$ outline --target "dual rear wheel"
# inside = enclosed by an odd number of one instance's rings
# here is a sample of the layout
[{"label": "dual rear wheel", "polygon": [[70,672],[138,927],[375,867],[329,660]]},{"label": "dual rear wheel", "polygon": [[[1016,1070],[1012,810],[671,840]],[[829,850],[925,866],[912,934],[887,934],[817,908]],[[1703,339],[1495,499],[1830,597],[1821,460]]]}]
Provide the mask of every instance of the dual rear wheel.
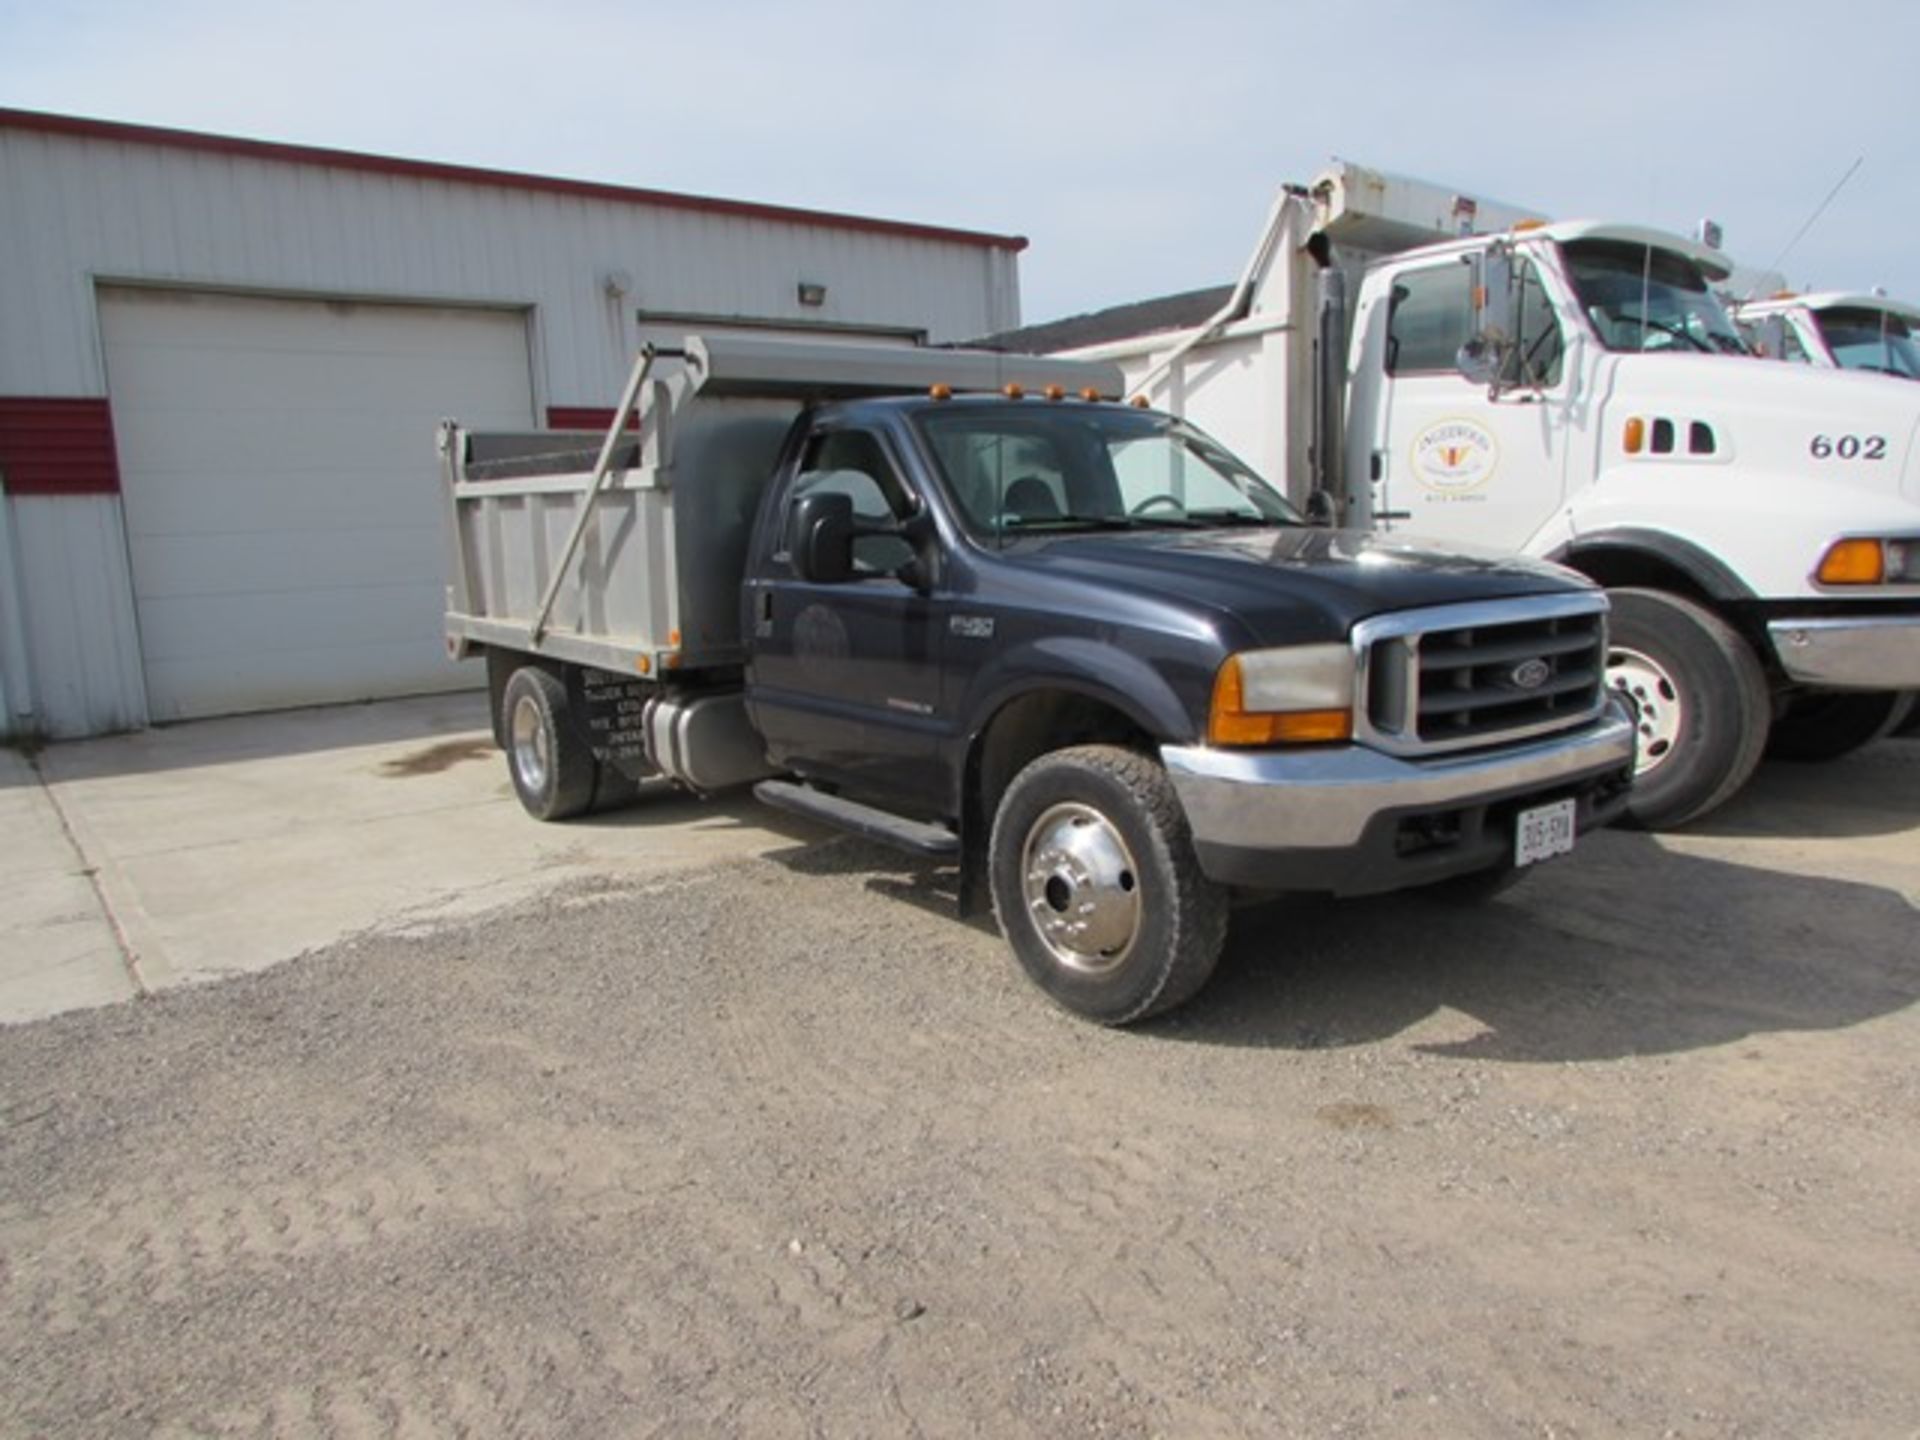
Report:
[{"label": "dual rear wheel", "polygon": [[548,670],[525,665],[511,674],[501,696],[502,730],[510,774],[518,799],[529,814],[543,821],[564,820],[592,810],[608,810],[630,802],[639,794],[639,784],[610,764],[597,761],[573,723],[566,685]]}]

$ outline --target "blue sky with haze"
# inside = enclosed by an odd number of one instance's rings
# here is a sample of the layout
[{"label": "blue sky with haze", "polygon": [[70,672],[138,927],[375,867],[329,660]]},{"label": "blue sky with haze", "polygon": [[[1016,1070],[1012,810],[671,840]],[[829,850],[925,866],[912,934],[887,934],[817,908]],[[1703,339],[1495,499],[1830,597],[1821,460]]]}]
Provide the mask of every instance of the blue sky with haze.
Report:
[{"label": "blue sky with haze", "polygon": [[1555,217],[1602,216],[1685,230],[1709,213],[1723,223],[1730,255],[1755,267],[1771,262],[1855,159],[1865,162],[1782,267],[1797,286],[1887,289],[1920,302],[1919,2],[1563,3],[1113,3],[1107,4],[713,3],[330,3],[297,7],[223,0],[0,0],[0,105],[1024,234],[1023,309],[1029,322],[1233,278],[1280,183],[1307,180],[1334,154],[1525,205]]}]

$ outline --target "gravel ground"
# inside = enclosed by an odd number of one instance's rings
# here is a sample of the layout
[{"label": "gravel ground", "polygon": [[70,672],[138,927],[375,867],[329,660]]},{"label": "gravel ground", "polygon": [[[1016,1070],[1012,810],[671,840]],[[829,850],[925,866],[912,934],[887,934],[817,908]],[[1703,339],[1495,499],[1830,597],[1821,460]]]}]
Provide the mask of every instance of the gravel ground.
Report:
[{"label": "gravel ground", "polygon": [[1226,966],[1196,1005],[1123,1034],[1069,1020],[1025,987],[989,929],[953,920],[947,878],[846,840],[631,889],[579,888],[454,929],[364,938],[255,977],[0,1033],[0,1430],[15,1435],[935,1435],[1908,1436],[1920,1434],[1920,922],[1920,742],[1890,742],[1820,777],[1850,797],[1782,830],[1809,782],[1789,778],[1684,841],[1607,833],[1478,912],[1414,900],[1288,903],[1238,914]]}]

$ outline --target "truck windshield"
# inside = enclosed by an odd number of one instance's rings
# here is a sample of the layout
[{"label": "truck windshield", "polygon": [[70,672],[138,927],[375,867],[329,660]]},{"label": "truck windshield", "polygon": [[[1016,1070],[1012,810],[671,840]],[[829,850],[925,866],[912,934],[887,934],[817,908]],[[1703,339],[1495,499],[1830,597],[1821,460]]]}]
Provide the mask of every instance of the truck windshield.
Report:
[{"label": "truck windshield", "polygon": [[1906,321],[1895,315],[1868,308],[1841,308],[1819,311],[1815,317],[1822,336],[1840,368],[1879,372],[1909,378],[1920,378],[1920,350]]},{"label": "truck windshield", "polygon": [[1683,255],[1650,246],[1615,240],[1576,240],[1562,245],[1568,272],[1582,308],[1602,344],[1612,351],[1672,350],[1743,354],[1750,353],[1698,267]]},{"label": "truck windshield", "polygon": [[989,534],[1095,528],[1210,527],[1304,523],[1298,512],[1264,480],[1202,433],[1164,414],[1112,406],[948,402],[914,417],[963,516],[976,531]]}]

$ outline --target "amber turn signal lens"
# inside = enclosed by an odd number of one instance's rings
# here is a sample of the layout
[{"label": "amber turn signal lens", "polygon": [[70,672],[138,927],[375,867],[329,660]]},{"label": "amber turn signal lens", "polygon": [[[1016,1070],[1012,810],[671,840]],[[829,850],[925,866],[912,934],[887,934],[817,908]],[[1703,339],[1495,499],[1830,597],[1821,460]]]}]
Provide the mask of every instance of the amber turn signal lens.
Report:
[{"label": "amber turn signal lens", "polygon": [[1815,575],[1820,584],[1835,585],[1880,584],[1885,580],[1885,559],[1882,543],[1876,539],[1856,539],[1840,540],[1828,549]]},{"label": "amber turn signal lens", "polygon": [[1629,454],[1640,454],[1644,446],[1646,435],[1646,426],[1644,420],[1638,417],[1628,418],[1625,424],[1623,440],[1624,450]]},{"label": "amber turn signal lens", "polygon": [[930,398],[936,401],[944,401],[952,398],[953,392],[951,385],[943,382],[933,384],[929,390]]},{"label": "amber turn signal lens", "polygon": [[1216,679],[1209,720],[1208,743],[1232,748],[1286,744],[1339,742],[1352,737],[1352,714],[1347,708],[1275,712],[1248,712],[1245,707],[1245,683],[1239,656],[1232,656],[1221,667]]},{"label": "amber turn signal lens", "polygon": [[1003,387],[1003,393],[1007,399],[1018,400],[1023,398],[1025,393],[1024,389],[1019,383],[1010,383]]}]

